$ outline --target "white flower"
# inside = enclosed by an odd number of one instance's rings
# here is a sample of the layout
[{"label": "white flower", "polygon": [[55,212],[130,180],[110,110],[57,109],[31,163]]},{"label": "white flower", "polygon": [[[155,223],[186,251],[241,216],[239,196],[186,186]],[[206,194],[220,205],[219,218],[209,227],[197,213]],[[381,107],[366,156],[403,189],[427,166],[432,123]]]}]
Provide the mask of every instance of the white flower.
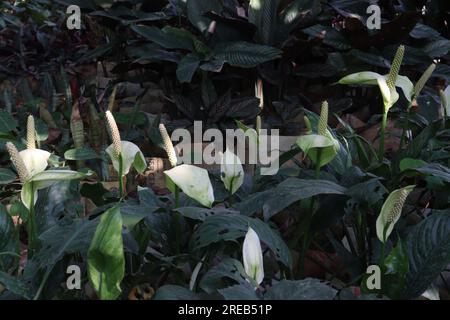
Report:
[{"label": "white flower", "polygon": [[264,274],[263,261],[262,251],[259,238],[257,234],[253,229],[249,227],[248,231],[247,231],[243,245],[243,261],[245,270],[248,276],[254,280],[255,280],[258,285],[262,282],[264,278]]},{"label": "white flower", "polygon": [[225,186],[225,188],[233,194],[237,191],[242,184],[244,180],[244,172],[242,164],[238,156],[233,153],[227,149],[226,149],[225,153],[221,154],[222,159],[221,162],[221,179]]},{"label": "white flower", "polygon": [[[132,166],[140,173],[144,172],[147,166],[145,158],[143,154],[140,150],[138,146],[131,142],[127,141],[120,141],[120,150],[121,150],[118,156],[116,152],[118,148],[114,143],[109,146],[105,151],[110,156],[114,169],[119,173],[121,168],[122,170],[122,177],[128,174]],[[120,166],[120,157],[122,161],[122,168]]]},{"label": "white flower", "polygon": [[175,193],[175,185],[179,187],[186,195],[194,199],[206,207],[211,207],[214,201],[213,189],[207,170],[192,165],[184,164],[175,167],[169,170],[164,171],[167,186],[172,193]]},{"label": "white flower", "polygon": [[37,149],[26,149],[19,152],[20,157],[21,157],[26,167],[30,177],[31,177],[43,171],[47,168],[48,164],[48,160],[51,154],[45,150]]}]

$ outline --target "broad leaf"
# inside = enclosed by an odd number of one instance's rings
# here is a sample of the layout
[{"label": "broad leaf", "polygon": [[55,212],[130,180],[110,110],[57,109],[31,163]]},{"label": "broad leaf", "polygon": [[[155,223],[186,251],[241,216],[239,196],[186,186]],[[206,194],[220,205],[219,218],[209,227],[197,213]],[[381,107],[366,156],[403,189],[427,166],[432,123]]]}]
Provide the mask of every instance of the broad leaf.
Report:
[{"label": "broad leaf", "polygon": [[238,238],[243,238],[247,232],[249,225],[257,233],[261,241],[270,248],[278,260],[282,262],[286,267],[290,268],[292,264],[292,258],[289,249],[280,236],[265,223],[263,221],[245,216],[236,214],[231,214],[227,215],[217,215],[208,217],[199,227],[196,231],[193,237],[193,242],[194,248],[199,249],[209,246],[210,244],[222,241],[237,241]]},{"label": "broad leaf", "polygon": [[265,295],[265,300],[333,300],[337,293],[337,290],[325,283],[317,279],[308,278],[306,279],[297,281],[287,280],[283,280],[268,289]]},{"label": "broad leaf", "polygon": [[88,273],[89,279],[101,300],[107,300],[115,299],[120,295],[121,291],[120,284],[124,276],[125,268],[125,262],[122,235],[122,219],[119,208],[115,207],[102,214],[100,222],[95,232],[88,254]]},{"label": "broad leaf", "polygon": [[0,185],[4,185],[8,184],[12,182],[16,179],[16,174],[10,170],[6,168],[0,168]]},{"label": "broad leaf", "polygon": [[5,133],[9,132],[13,130],[17,127],[18,123],[17,122],[12,116],[10,113],[5,110],[0,110],[0,132]]},{"label": "broad leaf", "polygon": [[[199,285],[204,291],[208,293],[212,293],[226,285],[226,280],[231,280],[236,282],[239,284],[244,284],[248,282],[252,281],[247,275],[241,262],[235,259],[227,258],[217,265],[212,268],[205,274],[201,280]],[[254,291],[254,285],[253,288]]]},{"label": "broad leaf", "polygon": [[288,178],[276,187],[272,189],[253,194],[233,207],[245,215],[250,215],[263,209],[265,219],[268,219],[279,212],[286,208],[290,205],[300,200],[309,198],[321,194],[343,194],[347,191],[345,188],[332,182],[323,180],[308,180],[293,178]]},{"label": "broad leaf", "polygon": [[197,295],[188,289],[180,286],[174,285],[166,285],[161,287],[157,290],[155,295],[153,299],[156,300],[196,300],[200,299],[196,296]]},{"label": "broad leaf", "polygon": [[408,235],[405,240],[406,251],[409,263],[409,270],[406,276],[406,284],[404,288],[402,296],[405,298],[415,298],[421,295],[431,284],[446,267],[450,262],[450,211],[441,212],[436,211],[429,217],[416,226]]},{"label": "broad leaf", "polygon": [[177,79],[182,83],[190,83],[200,63],[199,57],[197,55],[193,54],[187,54],[179,63],[176,71]]},{"label": "broad leaf", "polygon": [[235,42],[231,43],[226,43],[215,48],[215,58],[225,62],[233,66],[245,68],[253,68],[265,62],[277,59],[281,56],[281,51],[275,48],[246,42]]}]

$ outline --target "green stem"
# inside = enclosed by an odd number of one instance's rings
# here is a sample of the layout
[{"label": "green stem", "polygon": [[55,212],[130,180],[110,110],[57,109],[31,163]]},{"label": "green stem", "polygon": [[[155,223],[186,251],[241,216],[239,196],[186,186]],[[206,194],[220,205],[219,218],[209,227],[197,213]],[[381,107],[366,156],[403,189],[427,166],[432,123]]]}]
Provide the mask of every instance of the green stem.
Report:
[{"label": "green stem", "polygon": [[[180,238],[181,232],[181,228],[180,213],[175,211],[174,214],[174,226],[175,240],[175,244],[176,254],[180,254],[181,241]],[[179,190],[178,186],[175,186],[175,195],[174,193],[175,201],[175,209],[179,207]]]},{"label": "green stem", "polygon": [[35,223],[34,202],[34,184],[35,183],[31,182],[31,197],[29,205],[29,213],[27,226],[28,240],[28,252],[29,258],[32,257],[34,251],[36,247],[37,235],[36,225]]},{"label": "green stem", "polygon": [[404,141],[405,143],[406,133],[407,131],[409,126],[410,112],[410,110],[412,105],[411,103],[408,105],[407,112],[404,126],[403,127],[402,133],[400,141],[400,150],[403,149]]},{"label": "green stem", "polygon": [[321,165],[320,167],[321,159],[322,149],[319,148],[317,154],[317,162],[315,168],[315,177],[316,181],[318,178],[319,180],[320,174]]},{"label": "green stem", "polygon": [[119,155],[119,195],[122,200],[124,196],[123,173],[123,164],[122,155]]},{"label": "green stem", "polygon": [[380,131],[380,139],[379,156],[379,160],[381,164],[383,162],[385,145],[385,131],[387,124],[387,120],[388,112],[386,109],[383,114],[383,116]]}]

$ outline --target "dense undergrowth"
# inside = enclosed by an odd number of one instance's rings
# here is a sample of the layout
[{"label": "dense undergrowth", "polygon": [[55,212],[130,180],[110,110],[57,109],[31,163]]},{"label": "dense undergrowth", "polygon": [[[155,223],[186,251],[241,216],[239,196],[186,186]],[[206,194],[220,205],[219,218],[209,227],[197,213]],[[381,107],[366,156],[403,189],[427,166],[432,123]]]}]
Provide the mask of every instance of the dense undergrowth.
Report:
[{"label": "dense undergrowth", "polygon": [[[381,30],[366,29],[368,1],[268,0],[194,0],[178,1],[38,0],[0,3],[0,299],[384,299],[449,298],[450,230],[450,115],[448,3],[444,1],[379,1],[383,17]],[[274,175],[261,175],[261,166],[242,166],[233,153],[224,150],[223,158],[235,164],[204,168],[181,163],[167,133],[179,128],[193,129],[193,121],[201,121],[204,128],[255,130],[253,137],[260,142],[260,129],[279,129],[282,135],[294,137],[292,145],[279,156],[280,170]],[[81,30],[66,29],[66,6],[73,4],[82,7]],[[373,289],[370,275],[379,266],[381,287]]]}]

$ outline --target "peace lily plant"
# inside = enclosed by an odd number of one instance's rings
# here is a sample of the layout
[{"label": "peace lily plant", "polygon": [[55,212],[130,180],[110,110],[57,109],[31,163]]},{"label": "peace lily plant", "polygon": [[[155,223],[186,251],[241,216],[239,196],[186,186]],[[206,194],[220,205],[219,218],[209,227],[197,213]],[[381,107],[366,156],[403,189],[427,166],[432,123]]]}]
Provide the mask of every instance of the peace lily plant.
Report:
[{"label": "peace lily plant", "polygon": [[341,84],[352,84],[378,85],[379,88],[383,97],[384,109],[380,132],[379,160],[382,161],[384,156],[385,129],[387,124],[387,118],[389,110],[399,99],[399,95],[396,90],[396,87],[400,87],[403,91],[407,99],[411,102],[414,90],[414,86],[410,80],[407,77],[399,75],[399,73],[405,50],[405,48],[402,44],[397,50],[388,75],[382,75],[374,72],[366,71],[352,74],[343,78],[338,82]]},{"label": "peace lily plant", "polygon": [[[301,149],[310,159],[316,165],[316,176],[318,176],[321,167],[332,161],[335,157],[340,148],[339,142],[336,140],[327,128],[328,118],[328,104],[325,100],[322,104],[320,116],[316,135],[310,132],[306,135],[300,136],[296,142]],[[307,123],[309,123],[308,119]]]},{"label": "peace lily plant", "polygon": [[110,156],[114,169],[118,172],[119,178],[119,193],[121,198],[125,197],[125,193],[123,179],[129,172],[132,166],[134,167],[138,173],[143,173],[147,167],[145,158],[138,146],[131,142],[121,140],[120,132],[112,113],[108,110],[105,114],[109,133],[112,143],[105,151]]},{"label": "peace lily plant", "polygon": [[27,122],[27,131],[26,135],[27,139],[26,143],[27,148],[19,152],[16,147],[12,142],[7,142],[6,147],[12,162],[17,172],[22,185],[21,192],[21,200],[23,204],[28,210],[28,218],[27,222],[28,236],[28,247],[30,251],[35,250],[37,239],[37,232],[35,222],[34,207],[38,199],[38,191],[48,187],[57,182],[63,180],[68,180],[81,179],[85,178],[87,174],[69,170],[54,169],[46,170],[48,164],[48,160],[51,154],[47,151],[36,148],[36,138],[34,120],[33,116],[29,115]]}]

